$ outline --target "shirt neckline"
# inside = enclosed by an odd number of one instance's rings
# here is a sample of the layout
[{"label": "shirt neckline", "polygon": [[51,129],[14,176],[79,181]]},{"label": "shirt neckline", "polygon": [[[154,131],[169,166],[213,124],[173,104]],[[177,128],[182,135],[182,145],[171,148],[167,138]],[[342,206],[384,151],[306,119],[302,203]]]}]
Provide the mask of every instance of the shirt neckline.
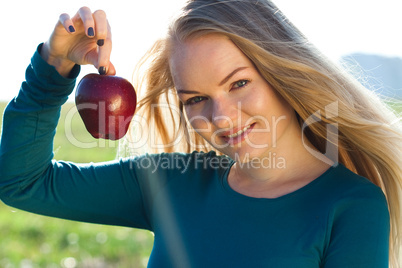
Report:
[{"label": "shirt neckline", "polygon": [[221,177],[221,184],[224,191],[234,197],[239,198],[245,199],[250,201],[275,202],[287,199],[298,195],[313,188],[314,186],[331,175],[337,167],[341,165],[340,163],[336,163],[331,166],[323,173],[315,179],[310,182],[302,187],[294,191],[276,198],[267,198],[253,197],[242,194],[236,191],[229,185],[228,180],[228,175],[232,167],[235,163],[235,161],[232,161],[229,167],[225,171]]}]

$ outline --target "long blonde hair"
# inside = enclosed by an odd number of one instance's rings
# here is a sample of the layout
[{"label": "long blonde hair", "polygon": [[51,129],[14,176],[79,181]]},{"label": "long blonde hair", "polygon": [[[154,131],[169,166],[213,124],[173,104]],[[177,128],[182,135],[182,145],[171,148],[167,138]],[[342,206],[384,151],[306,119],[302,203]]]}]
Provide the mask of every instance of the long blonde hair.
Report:
[{"label": "long blonde hair", "polygon": [[[327,124],[336,125],[338,133],[337,150],[338,161],[354,172],[367,178],[380,187],[387,197],[391,220],[390,251],[390,263],[395,267],[399,267],[399,251],[401,240],[400,235],[402,230],[401,222],[402,156],[401,150],[402,141],[401,126],[397,116],[382,101],[343,70],[322,55],[284,15],[274,4],[267,0],[194,0],[188,2],[182,13],[172,24],[165,38],[158,40],[138,65],[135,86],[140,93],[141,100],[138,106],[139,124],[133,124],[136,142],[130,142],[129,149],[143,149],[142,152],[190,152],[194,150],[208,151],[212,149],[191,127],[176,94],[169,66],[169,58],[174,45],[187,39],[211,33],[217,33],[227,36],[254,64],[260,73],[272,87],[276,89],[294,109],[308,139],[320,153],[325,153],[328,142],[327,131]],[[324,114],[321,119],[305,127],[307,120],[318,111]],[[326,108],[335,102],[337,107],[336,116],[325,114]],[[143,136],[146,131],[143,126],[148,126],[148,136]],[[144,142],[138,142],[139,136],[145,139]]]}]

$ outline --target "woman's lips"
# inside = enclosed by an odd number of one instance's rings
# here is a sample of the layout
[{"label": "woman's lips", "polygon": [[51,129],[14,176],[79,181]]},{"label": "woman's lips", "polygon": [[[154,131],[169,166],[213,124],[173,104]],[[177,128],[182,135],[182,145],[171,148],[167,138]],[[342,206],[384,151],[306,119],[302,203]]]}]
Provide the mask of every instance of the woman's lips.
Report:
[{"label": "woman's lips", "polygon": [[220,135],[223,140],[230,145],[234,145],[243,141],[244,141],[246,136],[251,132],[255,125],[255,123],[252,124],[244,127],[236,129],[236,133],[235,130],[234,130],[221,133]]}]

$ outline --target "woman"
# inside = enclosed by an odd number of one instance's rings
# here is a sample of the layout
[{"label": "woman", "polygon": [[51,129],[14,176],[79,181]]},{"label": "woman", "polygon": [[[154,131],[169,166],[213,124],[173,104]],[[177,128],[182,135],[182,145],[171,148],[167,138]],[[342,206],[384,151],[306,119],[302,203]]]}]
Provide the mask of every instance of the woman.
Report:
[{"label": "woman", "polygon": [[[111,49],[111,32],[104,12],[81,8],[73,18],[63,13],[49,40],[39,46],[28,69],[19,95],[7,107],[4,117],[0,160],[1,180],[0,198],[7,204],[37,213],[75,220],[148,229],[155,233],[154,246],[148,266],[154,267],[388,267],[389,262],[397,268],[400,240],[401,138],[396,119],[384,105],[320,54],[270,1],[203,1],[197,0],[188,2],[183,13],[171,26],[167,36],[156,43],[140,65],[146,67],[144,75],[137,78],[137,88],[145,90],[136,113],[147,118],[151,133],[146,152],[160,152],[99,164],[78,164],[52,161],[52,141],[60,107],[72,90],[81,64],[93,64],[104,74],[115,74],[115,68],[109,60]],[[141,149],[135,143],[130,142],[132,150]]]}]

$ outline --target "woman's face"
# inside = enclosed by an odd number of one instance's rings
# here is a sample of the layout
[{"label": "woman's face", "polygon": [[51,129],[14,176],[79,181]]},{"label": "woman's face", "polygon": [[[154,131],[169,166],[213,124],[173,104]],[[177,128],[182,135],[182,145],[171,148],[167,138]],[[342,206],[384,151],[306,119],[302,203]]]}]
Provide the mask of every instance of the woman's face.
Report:
[{"label": "woman's face", "polygon": [[250,60],[239,50],[237,46],[225,36],[213,34],[188,40],[176,46],[169,62],[176,89],[180,100],[184,105],[186,114],[193,128],[207,141],[218,150],[232,158],[241,162],[246,162],[256,157],[260,158],[268,155],[270,151],[280,146],[281,141],[292,137],[298,127],[293,110],[265,80],[259,73]]}]

